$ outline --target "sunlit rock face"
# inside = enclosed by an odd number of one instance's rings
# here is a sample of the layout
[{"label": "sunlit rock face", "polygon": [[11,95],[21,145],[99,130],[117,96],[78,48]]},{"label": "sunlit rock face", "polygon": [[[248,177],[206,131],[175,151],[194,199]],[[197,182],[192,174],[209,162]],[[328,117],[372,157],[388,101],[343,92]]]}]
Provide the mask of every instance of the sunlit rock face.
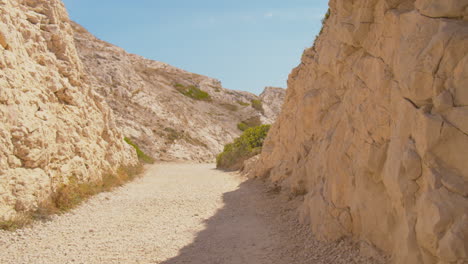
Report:
[{"label": "sunlit rock face", "polygon": [[0,0],[0,167],[0,219],[11,218],[19,212],[33,210],[60,185],[72,177],[80,181],[99,180],[103,173],[111,173],[121,166],[134,165],[137,161],[135,153],[123,140],[123,135],[116,129],[111,111],[101,96],[91,90],[84,77],[83,67],[76,50],[68,14],[60,0]]},{"label": "sunlit rock face", "polygon": [[292,193],[305,197],[300,211],[301,219],[310,223],[313,233],[325,240],[336,240],[348,236],[364,241],[392,256],[395,263],[468,263],[468,1],[398,0],[330,0],[331,16],[326,20],[323,32],[314,46],[304,52],[301,64],[290,73],[285,104],[277,122],[273,127],[265,144],[255,175],[259,177],[267,177]]}]

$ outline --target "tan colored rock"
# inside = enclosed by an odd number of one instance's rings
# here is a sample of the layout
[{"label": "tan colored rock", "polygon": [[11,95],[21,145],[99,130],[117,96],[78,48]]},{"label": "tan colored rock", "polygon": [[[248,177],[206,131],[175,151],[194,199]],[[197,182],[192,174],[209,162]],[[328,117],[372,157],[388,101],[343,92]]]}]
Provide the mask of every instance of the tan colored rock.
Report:
[{"label": "tan colored rock", "polygon": [[[236,124],[254,117],[258,117],[262,123],[272,123],[276,119],[285,95],[285,89],[266,89],[263,95],[267,98],[263,103],[265,110],[264,112],[255,109],[250,106],[252,100],[258,100],[263,98],[247,92],[235,91],[223,88],[218,80],[185,71],[161,62],[146,59],[138,55],[130,54],[119,48],[96,38],[80,26],[74,23],[75,39],[78,51],[90,80],[97,92],[101,94],[112,108],[115,114],[118,126],[122,128],[125,136],[132,138],[144,151],[160,160],[178,160],[213,161],[216,155],[221,152],[225,144],[241,134]],[[177,91],[177,85],[194,86],[208,93],[211,97],[211,101],[199,101],[188,97]]]},{"label": "tan colored rock", "polygon": [[258,96],[262,102],[264,113],[266,123],[271,124],[275,122],[281,110],[282,105],[283,105],[286,92],[285,89],[277,87],[265,87],[264,91]]},{"label": "tan colored rock", "polygon": [[445,17],[462,18],[464,17],[468,19],[468,2],[465,0],[446,0],[442,1],[436,0],[416,0],[415,5],[418,10],[423,14],[430,17]]},{"label": "tan colored rock", "polygon": [[33,210],[63,183],[71,177],[75,177],[80,181],[98,180],[103,173],[115,171],[119,167],[137,163],[135,152],[123,140],[122,134],[116,129],[111,111],[103,99],[91,90],[89,84],[83,81],[84,73],[82,64],[75,47],[72,28],[66,11],[61,1],[55,0],[26,1],[20,0],[2,0],[0,4],[0,219],[13,217],[17,212]]},{"label": "tan colored rock", "polygon": [[241,169],[241,173],[246,176],[248,177],[250,176],[254,176],[253,174],[255,171],[256,166],[257,168],[257,163],[259,160],[260,157],[259,154],[248,159],[243,162],[243,166]]},{"label": "tan colored rock", "polygon": [[335,240],[348,236],[364,241],[392,256],[394,263],[467,263],[468,238],[466,232],[468,205],[468,140],[467,113],[468,42],[467,1],[436,1],[362,0],[352,1],[330,0],[331,15],[315,45],[304,52],[301,65],[290,73],[287,93],[282,112],[267,138],[255,173],[257,177],[267,177],[282,189],[294,193],[304,193],[304,202],[300,211],[301,220],[311,223],[312,232],[324,240]]}]

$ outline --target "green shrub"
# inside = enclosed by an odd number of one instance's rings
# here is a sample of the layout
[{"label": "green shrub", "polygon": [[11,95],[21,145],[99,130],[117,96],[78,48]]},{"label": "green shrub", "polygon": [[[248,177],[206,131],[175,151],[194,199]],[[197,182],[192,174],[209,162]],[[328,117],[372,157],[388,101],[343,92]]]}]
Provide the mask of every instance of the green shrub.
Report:
[{"label": "green shrub", "polygon": [[136,144],[132,142],[129,138],[125,137],[124,139],[126,143],[132,146],[136,151],[138,157],[140,161],[145,163],[152,164],[155,162],[153,158],[144,153]]},{"label": "green shrub", "polygon": [[177,83],[179,84],[175,84],[175,88],[181,93],[186,96],[196,100],[207,101],[211,101],[211,96],[206,92],[193,85],[185,86],[181,84]]},{"label": "green shrub", "polygon": [[42,202],[35,211],[24,212],[12,219],[0,221],[0,229],[11,231],[28,226],[35,221],[42,221],[49,220],[51,215],[62,213],[74,208],[92,196],[101,192],[111,191],[116,187],[121,186],[127,182],[131,181],[143,172],[143,166],[141,164],[131,167],[122,167],[118,169],[116,173],[110,173],[104,174],[100,180],[95,182],[79,182],[76,177],[70,177],[67,184],[61,184],[53,194],[47,200]]},{"label": "green shrub", "polygon": [[261,121],[259,116],[254,116],[239,123],[237,126],[239,130],[244,131],[249,128],[254,127],[256,127],[262,125]]},{"label": "green shrub", "polygon": [[264,110],[263,109],[262,101],[260,100],[252,100],[251,103],[252,103],[252,107],[257,110],[263,113]]},{"label": "green shrub", "polygon": [[256,127],[250,128],[244,131],[242,135],[234,140],[234,142],[229,144],[225,145],[223,152],[218,155],[216,160],[217,168],[233,170],[238,169],[242,167],[244,161],[255,155],[260,153],[265,139],[270,128],[270,125],[262,125]]},{"label": "green shrub", "polygon": [[241,122],[237,124],[237,128],[242,131],[244,131],[249,128],[249,126],[243,122]]},{"label": "green shrub", "polygon": [[260,117],[261,116],[256,116],[252,117],[243,121],[249,128],[252,127],[256,127],[262,125],[262,123]]},{"label": "green shrub", "polygon": [[244,106],[249,106],[250,104],[245,102],[239,101],[237,101],[239,105]]}]

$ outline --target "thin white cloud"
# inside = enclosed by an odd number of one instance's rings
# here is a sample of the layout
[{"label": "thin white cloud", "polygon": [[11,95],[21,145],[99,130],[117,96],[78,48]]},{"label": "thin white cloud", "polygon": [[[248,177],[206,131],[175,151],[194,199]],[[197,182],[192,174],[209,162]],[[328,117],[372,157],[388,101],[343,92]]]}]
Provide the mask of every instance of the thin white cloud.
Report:
[{"label": "thin white cloud", "polygon": [[266,19],[271,18],[275,15],[271,12],[268,12],[264,14],[264,18],[268,18]]}]

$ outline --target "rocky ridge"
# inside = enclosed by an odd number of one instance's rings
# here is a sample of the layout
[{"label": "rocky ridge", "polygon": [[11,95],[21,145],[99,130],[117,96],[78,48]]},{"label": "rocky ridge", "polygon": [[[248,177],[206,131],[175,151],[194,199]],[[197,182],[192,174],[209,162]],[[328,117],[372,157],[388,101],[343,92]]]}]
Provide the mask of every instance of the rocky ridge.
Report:
[{"label": "rocky ridge", "polygon": [[258,177],[265,177],[293,195],[304,197],[299,216],[302,220],[311,224],[312,231],[320,238],[326,240],[338,240],[344,237],[352,237],[393,257],[393,263],[468,263],[468,101],[468,2],[452,0],[443,1],[421,0],[330,0],[330,16],[325,22],[323,31],[313,47],[304,51],[301,64],[290,73],[286,99],[281,115],[271,130],[254,173]]},{"label": "rocky ridge", "polygon": [[72,177],[80,181],[94,181],[100,179],[103,173],[111,173],[122,166],[135,165],[137,161],[134,151],[123,140],[123,136],[116,128],[111,111],[102,97],[93,91],[84,79],[84,69],[75,47],[72,30],[66,9],[60,0],[0,0],[0,171],[0,219],[13,217],[17,212],[33,210],[63,183],[65,183]]},{"label": "rocky ridge", "polygon": [[[240,135],[241,131],[237,128],[237,124],[243,121],[273,123],[277,116],[285,95],[285,90],[280,88],[268,88],[259,96],[246,92],[225,89],[218,80],[197,74],[191,73],[164,63],[147,59],[137,55],[131,54],[120,48],[98,39],[74,22],[75,40],[79,55],[92,85],[106,100],[115,113],[118,126],[126,136],[131,138],[148,153],[159,160],[179,160],[212,161],[217,154],[222,151],[224,145]],[[196,100],[179,92],[178,88],[186,89],[190,87],[209,93],[209,100]],[[263,100],[263,109],[252,108],[252,100]]]}]

